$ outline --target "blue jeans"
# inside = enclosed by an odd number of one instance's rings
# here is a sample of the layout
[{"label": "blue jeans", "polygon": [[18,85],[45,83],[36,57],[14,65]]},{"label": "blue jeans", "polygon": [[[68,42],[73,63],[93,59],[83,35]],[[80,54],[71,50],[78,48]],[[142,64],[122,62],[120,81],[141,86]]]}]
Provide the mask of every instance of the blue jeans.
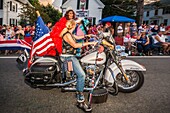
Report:
[{"label": "blue jeans", "polygon": [[76,73],[77,77],[77,83],[76,87],[77,91],[82,92],[83,92],[84,88],[85,78],[86,75],[79,62],[76,57],[73,56],[65,57],[62,56],[62,57],[64,60],[65,61],[70,61],[71,60],[72,61],[73,71]]},{"label": "blue jeans", "polygon": [[140,43],[137,44],[137,49],[140,54],[142,52],[147,53],[149,51],[150,47],[149,43],[148,45],[144,45]]}]

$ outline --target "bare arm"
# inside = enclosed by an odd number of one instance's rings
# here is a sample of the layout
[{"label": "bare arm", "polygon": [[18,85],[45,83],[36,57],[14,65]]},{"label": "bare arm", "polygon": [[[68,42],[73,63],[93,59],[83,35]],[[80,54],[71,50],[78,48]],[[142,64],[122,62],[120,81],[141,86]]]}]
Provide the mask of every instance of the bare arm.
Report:
[{"label": "bare arm", "polygon": [[156,34],[155,38],[158,42],[162,42],[158,36]]},{"label": "bare arm", "polygon": [[25,35],[24,30],[19,30],[21,31],[17,31],[16,34],[19,34],[20,33],[24,36]]},{"label": "bare arm", "polygon": [[81,39],[85,37],[84,35],[82,36],[72,35],[77,39]]},{"label": "bare arm", "polygon": [[15,36],[15,32],[13,31],[12,30],[11,37]]},{"label": "bare arm", "polygon": [[22,30],[21,33],[23,36],[25,35],[24,30]]},{"label": "bare arm", "polygon": [[148,45],[150,42],[148,36],[147,38],[147,42],[143,45]]},{"label": "bare arm", "polygon": [[39,11],[36,11],[37,15],[38,18],[40,15]]},{"label": "bare arm", "polygon": [[141,34],[137,36],[137,40],[138,38],[139,40],[142,35]]},{"label": "bare arm", "polygon": [[73,47],[76,48],[80,48],[84,46],[91,45],[95,45],[97,43],[95,42],[89,42],[81,43],[77,43],[75,42],[70,34],[66,34],[63,38],[65,41]]},{"label": "bare arm", "polygon": [[76,39],[81,39],[87,37],[91,37],[91,35],[85,35],[81,36],[73,35]]}]

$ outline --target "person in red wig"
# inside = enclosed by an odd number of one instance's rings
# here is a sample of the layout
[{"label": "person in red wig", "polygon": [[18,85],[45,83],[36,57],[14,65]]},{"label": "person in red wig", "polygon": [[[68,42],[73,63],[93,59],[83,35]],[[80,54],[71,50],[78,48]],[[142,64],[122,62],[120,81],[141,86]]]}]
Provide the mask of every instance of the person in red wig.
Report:
[{"label": "person in red wig", "polygon": [[[59,55],[60,54],[62,53],[62,39],[59,35],[61,32],[66,26],[67,21],[73,19],[75,19],[75,13],[71,7],[68,7],[66,10],[66,12],[64,16],[65,17],[63,17],[57,22],[56,23],[53,28],[51,32],[50,31],[50,36],[51,36],[55,45],[56,49]],[[55,51],[54,49],[53,51]]]}]

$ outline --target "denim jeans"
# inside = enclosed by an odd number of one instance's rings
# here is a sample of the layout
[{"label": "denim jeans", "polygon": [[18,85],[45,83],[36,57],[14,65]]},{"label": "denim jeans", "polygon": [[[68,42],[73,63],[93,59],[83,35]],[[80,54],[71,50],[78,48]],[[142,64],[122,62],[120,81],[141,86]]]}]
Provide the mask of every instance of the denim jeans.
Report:
[{"label": "denim jeans", "polygon": [[144,45],[139,43],[138,45],[137,43],[137,49],[140,54],[142,52],[147,53],[149,51],[150,47],[149,43],[148,45]]},{"label": "denim jeans", "polygon": [[73,71],[76,73],[77,77],[77,83],[76,87],[77,91],[82,92],[83,92],[84,89],[85,77],[86,76],[84,71],[81,66],[77,58],[73,56],[65,57],[62,56],[62,57],[64,60],[65,61],[70,61],[71,60],[72,61]]}]

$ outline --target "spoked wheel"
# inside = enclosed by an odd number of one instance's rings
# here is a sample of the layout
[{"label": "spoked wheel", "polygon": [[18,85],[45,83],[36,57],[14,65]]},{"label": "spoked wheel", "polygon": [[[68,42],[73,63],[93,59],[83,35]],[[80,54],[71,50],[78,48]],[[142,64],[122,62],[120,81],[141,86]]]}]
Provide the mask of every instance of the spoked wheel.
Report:
[{"label": "spoked wheel", "polygon": [[124,77],[121,73],[117,74],[115,78],[117,82],[119,91],[122,92],[127,93],[131,93],[135,91],[136,91],[141,88],[144,82],[144,76],[142,72],[138,71],[126,71],[127,77],[129,78],[130,82],[131,83],[127,83],[127,82]]}]

